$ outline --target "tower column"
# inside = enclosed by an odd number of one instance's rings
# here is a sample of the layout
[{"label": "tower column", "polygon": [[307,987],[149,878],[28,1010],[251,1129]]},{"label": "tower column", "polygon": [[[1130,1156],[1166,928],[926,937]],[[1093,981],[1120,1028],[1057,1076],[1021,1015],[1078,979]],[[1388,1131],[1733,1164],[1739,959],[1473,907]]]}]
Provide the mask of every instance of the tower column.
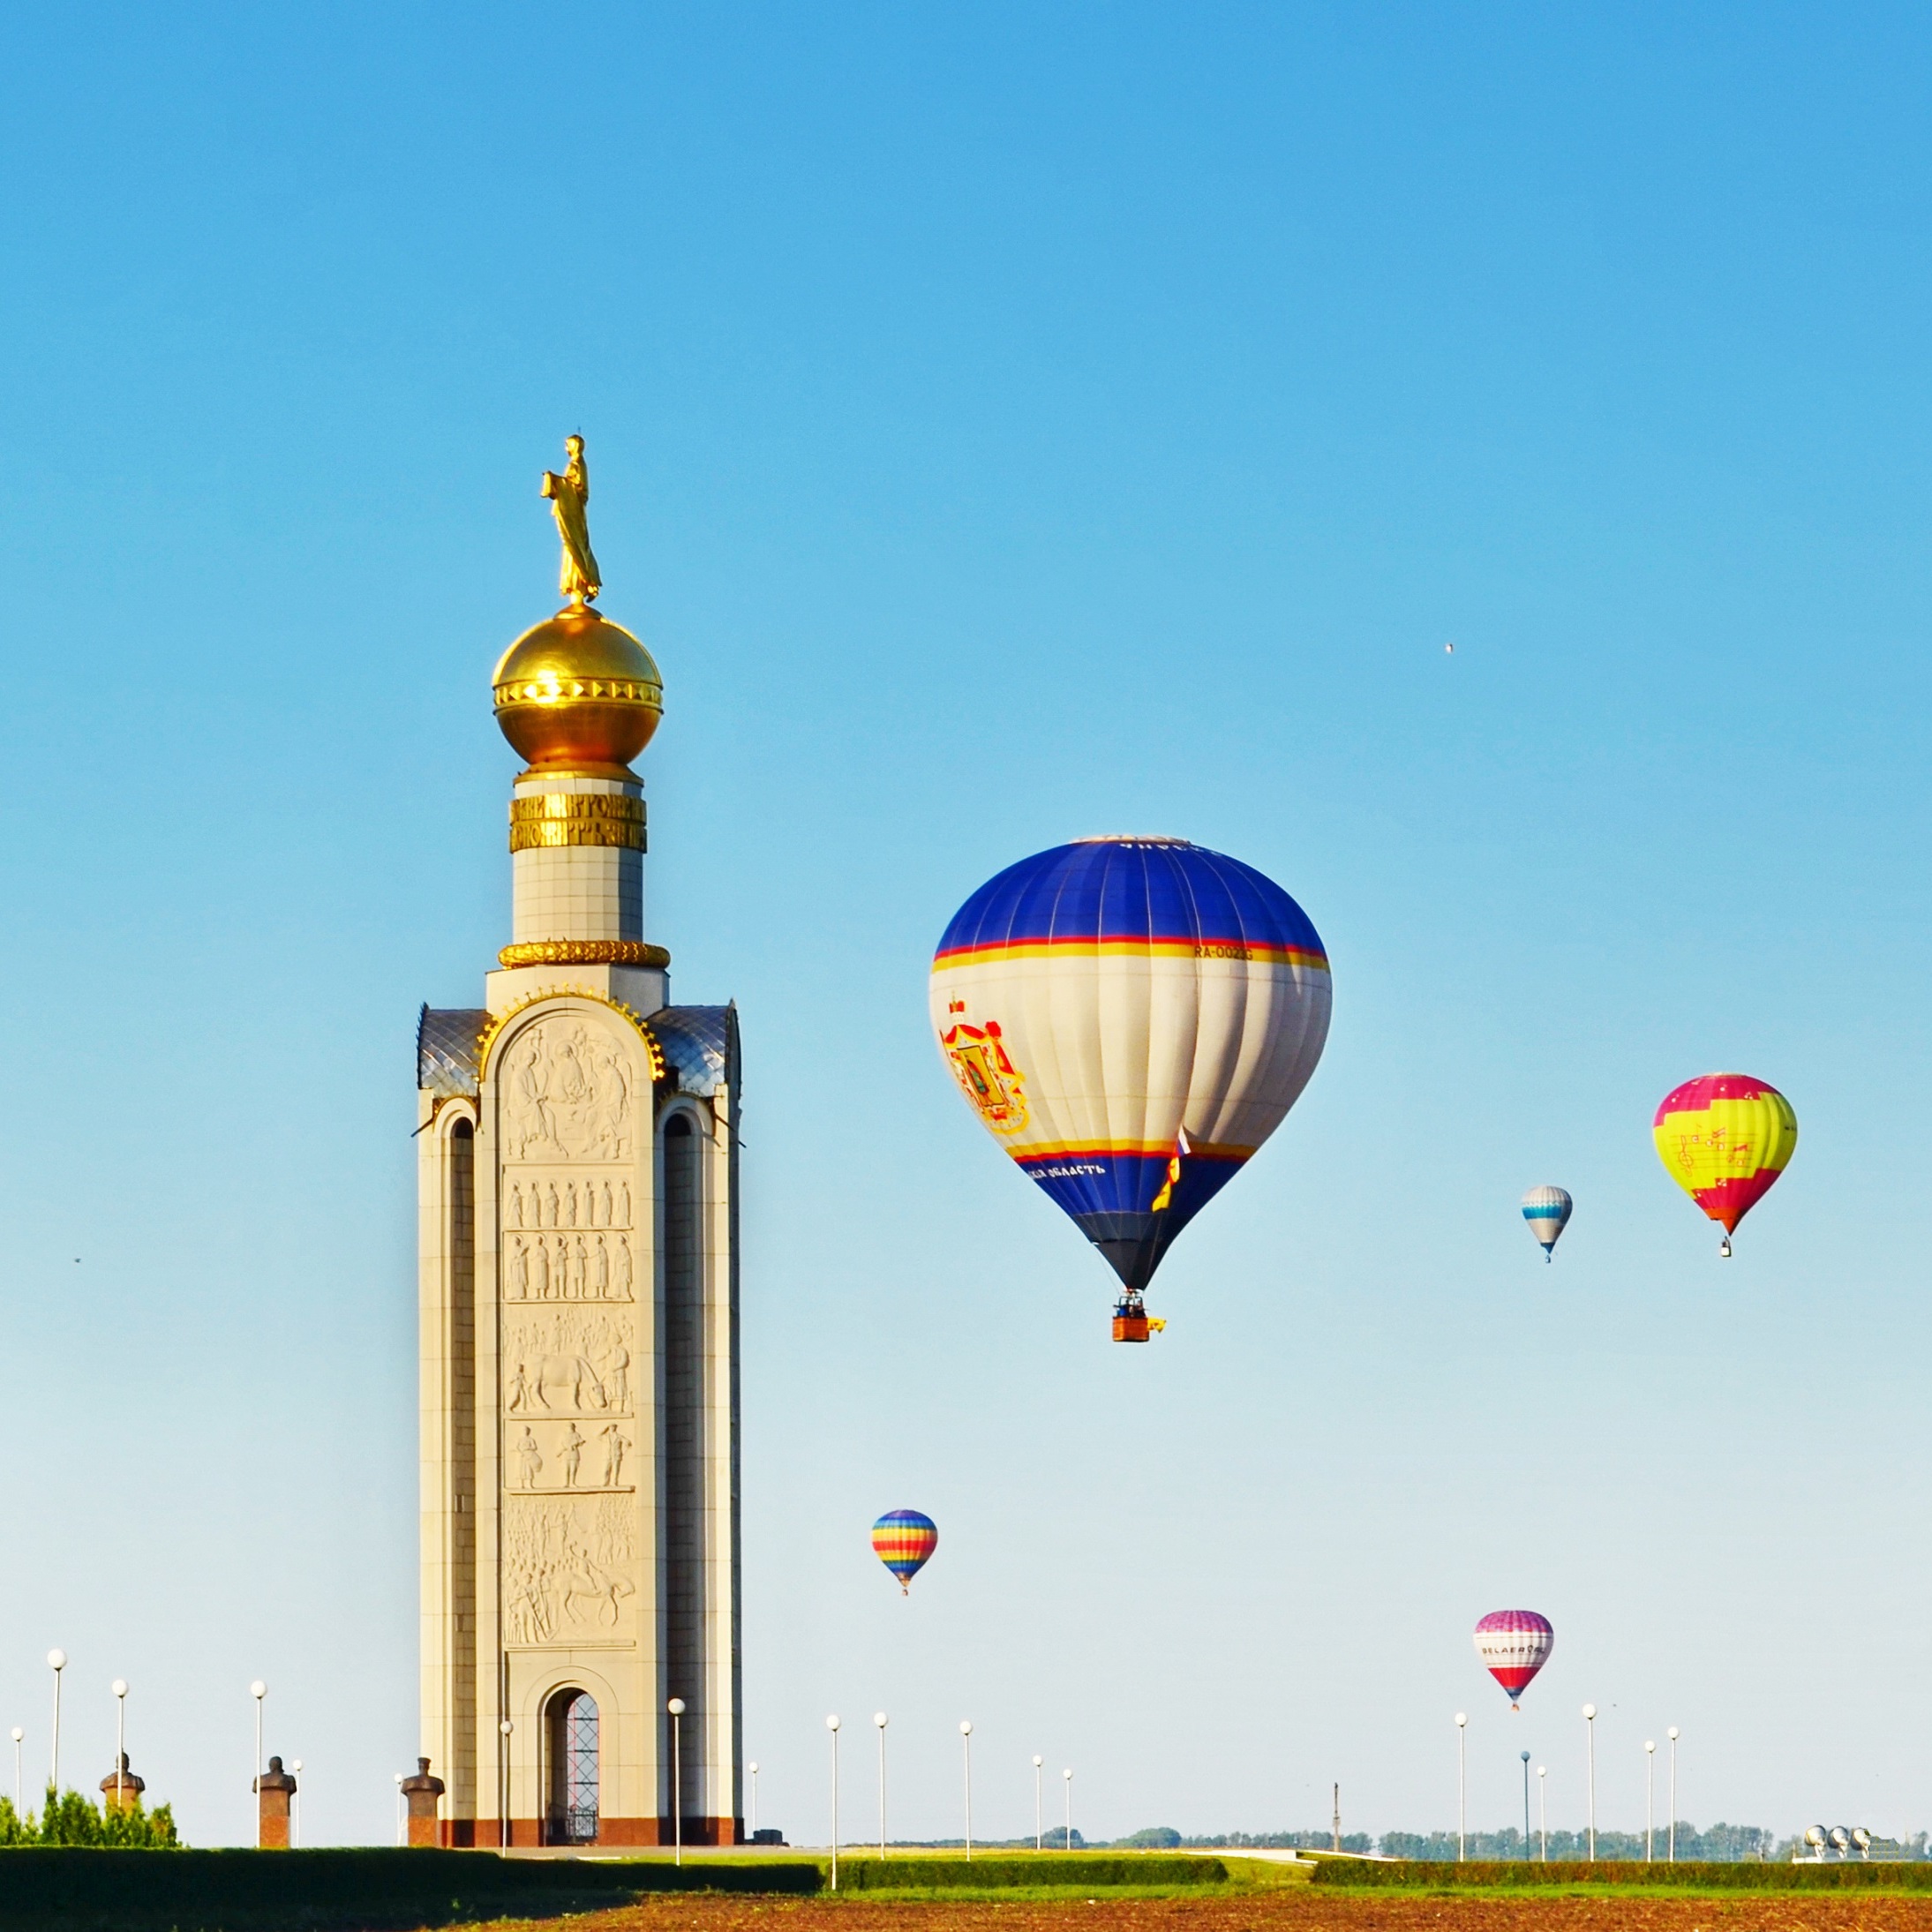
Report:
[{"label": "tower column", "polygon": [[[565,608],[523,634],[498,661],[492,686],[498,725],[522,763],[509,804],[513,926],[477,1007],[423,1009],[417,1041],[422,1389],[422,1765],[408,1785],[411,1843],[651,1845],[669,1839],[679,1817],[686,1843],[735,1841],[739,1778],[736,1222],[738,1037],[731,1008],[669,1005],[667,951],[644,940],[645,801],[632,764],[655,733],[664,702],[658,665],[636,637],[590,606],[601,587],[583,514],[590,484],[579,439],[564,473],[545,476],[565,545]],[[665,1703],[686,1699],[682,1792],[672,1792]]]},{"label": "tower column", "polygon": [[513,946],[541,945],[545,942],[641,942],[643,937],[643,864],[647,823],[642,784],[633,777],[617,778],[531,770],[522,774],[515,785],[510,808],[510,847],[513,856]]}]

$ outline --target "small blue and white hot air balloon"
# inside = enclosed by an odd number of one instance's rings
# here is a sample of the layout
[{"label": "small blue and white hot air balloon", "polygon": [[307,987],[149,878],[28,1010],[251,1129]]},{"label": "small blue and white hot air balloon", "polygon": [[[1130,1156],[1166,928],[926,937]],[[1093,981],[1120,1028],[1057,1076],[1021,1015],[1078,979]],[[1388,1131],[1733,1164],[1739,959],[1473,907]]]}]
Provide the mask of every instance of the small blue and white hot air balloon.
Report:
[{"label": "small blue and white hot air balloon", "polygon": [[1553,1248],[1572,1214],[1573,1201],[1569,1193],[1559,1186],[1545,1185],[1533,1188],[1522,1198],[1522,1213],[1532,1233],[1545,1252],[1546,1262],[1553,1259]]}]

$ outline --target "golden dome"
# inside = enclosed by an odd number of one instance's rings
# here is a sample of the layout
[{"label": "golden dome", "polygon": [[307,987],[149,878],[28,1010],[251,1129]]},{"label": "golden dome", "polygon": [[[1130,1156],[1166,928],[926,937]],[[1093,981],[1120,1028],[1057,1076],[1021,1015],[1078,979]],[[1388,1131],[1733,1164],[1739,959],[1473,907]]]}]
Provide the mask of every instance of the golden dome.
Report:
[{"label": "golden dome", "polygon": [[497,665],[492,680],[497,722],[506,739],[536,770],[594,771],[599,768],[625,768],[644,748],[657,728],[662,711],[661,677],[654,659],[636,637],[587,606],[573,605],[530,629],[512,645]]}]

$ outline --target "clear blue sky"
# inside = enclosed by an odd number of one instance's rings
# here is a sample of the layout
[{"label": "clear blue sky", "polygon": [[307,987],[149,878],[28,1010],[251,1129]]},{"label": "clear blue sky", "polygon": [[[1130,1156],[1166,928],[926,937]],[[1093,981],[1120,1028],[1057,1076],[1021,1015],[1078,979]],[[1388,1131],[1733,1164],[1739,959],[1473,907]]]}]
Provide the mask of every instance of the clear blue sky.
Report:
[{"label": "clear blue sky", "polygon": [[[45,1767],[47,1647],[69,1649],[67,1772],[109,1769],[113,1675],[132,1679],[131,1752],[198,1843],[247,1835],[251,1677],[271,1681],[269,1748],[304,1758],[312,1838],[379,1838],[416,1740],[413,1025],[417,1004],[470,1004],[507,926],[507,750],[490,722],[491,664],[552,602],[555,548],[535,483],[570,428],[588,435],[607,607],[658,653],[668,715],[651,752],[650,919],[683,1000],[740,999],[748,1053],[744,1334],[747,1748],[763,1764],[762,1822],[823,1837],[826,1710],[848,1716],[848,1815],[869,1812],[869,1712],[891,1710],[896,1833],[958,1831],[958,1719],[976,1721],[978,1828],[1030,1828],[1029,1754],[1076,1767],[1083,1830],[1274,1828],[1323,1819],[1334,1778],[1356,1829],[1454,1823],[1454,1710],[1471,1710],[1472,1820],[1513,1818],[1519,1740],[1549,1764],[1552,1823],[1582,1821],[1582,1701],[1597,1703],[1603,1822],[1642,1822],[1642,1738],[1682,1725],[1687,1816],[1928,1823],[1925,1463],[1928,454],[1932,26],[1913,8],[817,7],[16,9],[0,70],[0,628],[6,657],[4,1447],[0,1712]],[[982,1135],[939,1066],[924,1020],[924,966],[948,914],[993,870],[1071,835],[1179,832],[1259,865],[1302,899],[1333,952],[1337,1004],[1327,1057],[1289,1125],[1174,1251],[1154,1300],[1173,1326],[1145,1350],[1110,1347],[1102,1264]],[[1650,1147],[1657,1098],[1714,1067],[1768,1077],[1794,1099],[1804,1139],[1728,1265]],[[1522,1604],[1554,1618],[1556,1659],[1514,1719],[1469,1644],[1479,1613]],[[939,1519],[941,1552],[905,1602],[866,1549],[872,1516],[905,1503]],[[1578,1199],[1559,1262],[1545,1268],[1515,1208],[1544,1180]]]}]

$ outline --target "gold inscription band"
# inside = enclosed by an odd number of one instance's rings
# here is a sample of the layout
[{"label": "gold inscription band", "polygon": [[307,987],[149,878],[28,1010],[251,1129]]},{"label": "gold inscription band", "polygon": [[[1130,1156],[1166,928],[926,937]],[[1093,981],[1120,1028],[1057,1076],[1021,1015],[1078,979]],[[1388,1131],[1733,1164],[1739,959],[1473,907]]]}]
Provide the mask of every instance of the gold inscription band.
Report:
[{"label": "gold inscription band", "polygon": [[510,805],[510,849],[512,853],[536,848],[583,846],[647,850],[645,801],[621,794],[545,793],[512,799]]},{"label": "gold inscription band", "polygon": [[666,948],[644,942],[629,941],[555,939],[516,943],[502,948],[499,955],[500,966],[506,969],[531,966],[576,965],[606,965],[641,967],[667,968],[671,958]]}]

